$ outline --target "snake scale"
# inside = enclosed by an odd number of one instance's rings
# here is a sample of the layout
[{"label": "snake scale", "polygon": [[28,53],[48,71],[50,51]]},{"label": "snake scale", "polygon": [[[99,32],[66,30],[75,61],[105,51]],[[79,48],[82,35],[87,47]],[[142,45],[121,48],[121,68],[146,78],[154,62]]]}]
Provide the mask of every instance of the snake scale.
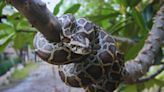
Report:
[{"label": "snake scale", "polygon": [[117,87],[121,81],[122,79],[124,63],[123,60],[123,56],[120,52],[116,46],[116,42],[112,37],[111,35],[106,33],[104,30],[85,18],[81,18],[77,19],[72,15],[68,14],[64,15],[60,16],[62,17],[58,17],[58,19],[61,25],[62,29],[60,36],[61,41],[58,43],[54,42],[50,44],[42,34],[38,32],[35,37],[34,40],[34,46],[39,57],[51,64],[59,65],[59,74],[62,80],[68,85],[74,87],[83,87],[86,91],[87,92],[113,92]]}]

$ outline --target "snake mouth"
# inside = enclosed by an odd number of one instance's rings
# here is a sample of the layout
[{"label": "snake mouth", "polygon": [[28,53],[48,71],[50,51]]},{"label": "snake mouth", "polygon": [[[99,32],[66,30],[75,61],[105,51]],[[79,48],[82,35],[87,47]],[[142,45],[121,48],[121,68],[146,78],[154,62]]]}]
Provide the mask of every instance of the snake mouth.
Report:
[{"label": "snake mouth", "polygon": [[71,51],[77,54],[86,55],[86,54],[90,54],[91,52],[91,48],[89,47],[83,47],[72,45],[69,47]]},{"label": "snake mouth", "polygon": [[67,38],[63,39],[63,44],[70,49],[73,53],[83,55],[90,54],[91,52],[91,48],[89,44],[89,40],[87,38],[86,41],[87,44],[82,43],[78,41],[72,40],[68,39],[70,38],[65,39]]},{"label": "snake mouth", "polygon": [[89,48],[76,47],[74,47],[70,49],[72,50],[72,51],[77,54],[86,55],[91,53],[91,49]]}]

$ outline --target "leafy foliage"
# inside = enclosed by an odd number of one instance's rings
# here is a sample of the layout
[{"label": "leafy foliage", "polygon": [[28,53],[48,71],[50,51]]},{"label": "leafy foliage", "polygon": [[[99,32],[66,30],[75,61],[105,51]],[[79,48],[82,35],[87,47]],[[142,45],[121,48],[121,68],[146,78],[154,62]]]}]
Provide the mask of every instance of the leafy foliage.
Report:
[{"label": "leafy foliage", "polygon": [[[81,6],[81,4],[79,3],[74,3],[76,4],[71,4],[68,8],[64,9],[64,10],[63,14],[67,14],[68,13],[73,14],[77,13]],[[60,9],[64,3],[63,4],[64,0],[60,0],[60,1],[54,8],[53,14],[56,15],[58,15],[60,11]]]},{"label": "leafy foliage", "polygon": [[[21,48],[26,46],[27,45],[32,45],[33,37],[34,37],[34,33],[28,33],[28,36],[27,33],[22,32],[18,32],[16,35],[16,36],[14,40],[14,47],[17,49],[21,49]],[[22,39],[23,36],[23,41]]]},{"label": "leafy foliage", "polygon": [[[19,13],[15,12],[14,14],[10,15],[1,15],[1,16],[6,16],[4,19],[3,17],[1,18],[0,29],[0,52],[2,52],[9,43],[14,42],[14,45],[15,49],[20,49],[24,47],[26,45],[32,45],[34,34],[34,32],[29,31],[31,30],[31,26],[30,25],[27,21],[27,19],[26,19]],[[5,4],[2,4],[1,9],[1,14],[3,9],[4,10],[5,10],[4,5]],[[10,11],[14,11],[11,7]],[[23,32],[25,30],[28,32]],[[0,2],[3,3],[5,2]],[[7,12],[7,9],[6,10]]]},{"label": "leafy foliage", "polygon": [[0,62],[0,76],[4,74],[12,67],[19,63],[21,63],[21,61],[17,58],[13,58],[15,59],[7,59],[3,62]]},{"label": "leafy foliage", "polygon": [[73,5],[64,12],[64,14],[69,13],[74,14],[79,10],[80,6],[80,4],[75,4]]},{"label": "leafy foliage", "polygon": [[62,5],[64,0],[61,0],[55,7],[53,13],[55,15],[57,15],[58,14],[60,10],[60,6]]}]

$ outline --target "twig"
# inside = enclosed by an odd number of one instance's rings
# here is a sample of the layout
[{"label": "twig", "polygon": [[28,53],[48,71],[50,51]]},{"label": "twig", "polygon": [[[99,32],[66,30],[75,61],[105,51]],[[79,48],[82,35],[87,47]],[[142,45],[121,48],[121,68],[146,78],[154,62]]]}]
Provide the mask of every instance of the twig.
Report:
[{"label": "twig", "polygon": [[135,81],[134,83],[142,83],[146,81],[148,81],[154,78],[161,73],[164,69],[164,64],[162,67],[153,74],[145,78],[142,78]]},{"label": "twig", "polygon": [[139,78],[145,74],[146,74],[146,73],[151,65],[154,63],[153,60],[155,56],[155,55],[158,51],[162,43],[163,40],[164,42],[164,5],[163,5],[160,10],[159,10],[157,14],[152,28],[146,41],[145,42],[145,43],[142,49],[138,54],[136,58],[130,61],[125,63],[125,71],[124,82],[128,83],[132,83],[136,81]]},{"label": "twig", "polygon": [[164,62],[161,62],[157,64],[153,64],[153,66],[156,65],[164,65]]}]

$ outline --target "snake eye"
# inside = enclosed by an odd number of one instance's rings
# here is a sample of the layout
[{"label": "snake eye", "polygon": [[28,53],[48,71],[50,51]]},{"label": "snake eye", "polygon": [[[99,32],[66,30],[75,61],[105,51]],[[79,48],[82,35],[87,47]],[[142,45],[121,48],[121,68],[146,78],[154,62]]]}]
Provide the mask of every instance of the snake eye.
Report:
[{"label": "snake eye", "polygon": [[76,45],[71,45],[72,48],[76,47],[74,46]]}]

